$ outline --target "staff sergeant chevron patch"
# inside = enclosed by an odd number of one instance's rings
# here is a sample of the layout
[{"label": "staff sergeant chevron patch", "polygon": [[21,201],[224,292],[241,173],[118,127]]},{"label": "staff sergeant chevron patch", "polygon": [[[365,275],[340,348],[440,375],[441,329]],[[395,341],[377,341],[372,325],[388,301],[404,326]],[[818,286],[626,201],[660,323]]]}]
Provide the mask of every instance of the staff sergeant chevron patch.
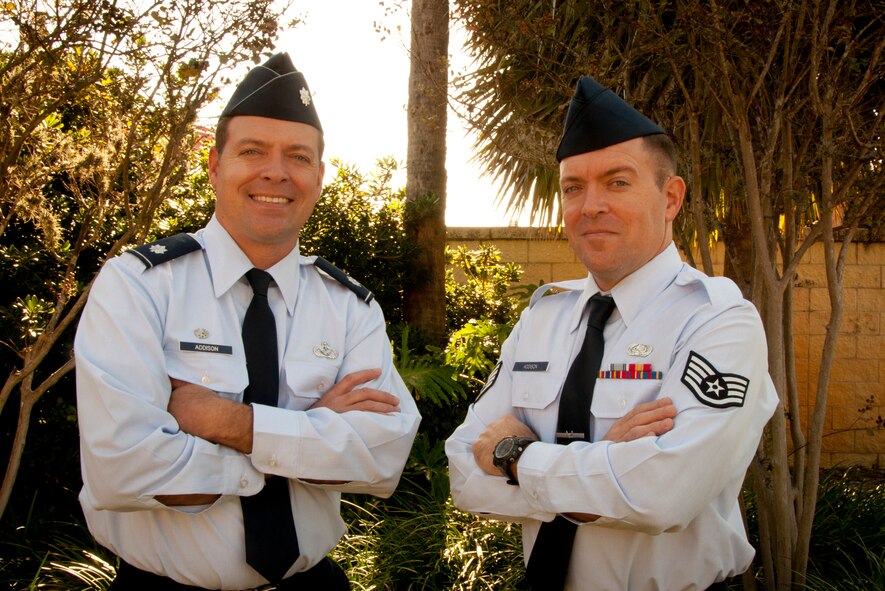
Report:
[{"label": "staff sergeant chevron patch", "polygon": [[701,402],[706,405],[717,408],[739,407],[743,406],[749,383],[748,379],[740,375],[721,373],[707,360],[695,352],[691,351],[682,376],[681,380],[696,397]]},{"label": "staff sergeant chevron patch", "polygon": [[489,375],[487,379],[485,384],[477,396],[475,402],[479,400],[492,386],[495,382],[500,372],[503,363],[499,360]]}]

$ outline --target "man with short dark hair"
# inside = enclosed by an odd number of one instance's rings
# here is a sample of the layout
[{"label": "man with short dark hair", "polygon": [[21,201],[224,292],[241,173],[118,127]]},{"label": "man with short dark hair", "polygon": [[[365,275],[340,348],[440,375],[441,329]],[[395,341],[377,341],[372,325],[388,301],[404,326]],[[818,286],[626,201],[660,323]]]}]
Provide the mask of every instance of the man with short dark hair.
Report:
[{"label": "man with short dark hair", "polygon": [[216,211],[207,226],[193,235],[182,234],[134,249],[108,262],[96,280],[79,325],[75,343],[83,486],[80,499],[92,535],[122,559],[113,590],[252,589],[270,582],[278,589],[350,589],[343,570],[326,556],[346,530],[339,511],[342,491],[389,496],[398,482],[421,417],[394,366],[382,313],[370,292],[318,257],[301,257],[298,246],[299,233],[320,197],[324,170],[322,129],[307,85],[286,54],[277,54],[248,73],[221,114],[217,144],[209,154],[209,177],[216,194]]},{"label": "man with short dark hair", "polygon": [[585,279],[547,284],[538,290],[502,349],[501,358],[463,423],[446,442],[454,501],[460,509],[522,523],[527,576],[533,590],[683,591],[724,588],[724,581],[749,568],[754,552],[746,537],[738,503],[744,475],[778,399],[767,372],[766,341],[757,311],[729,279],[709,277],[682,263],[672,239],[672,223],[683,202],[686,183],[677,175],[673,146],[661,128],[590,77],[581,78],[570,104],[558,152],[562,209],[569,244],[589,272]]}]

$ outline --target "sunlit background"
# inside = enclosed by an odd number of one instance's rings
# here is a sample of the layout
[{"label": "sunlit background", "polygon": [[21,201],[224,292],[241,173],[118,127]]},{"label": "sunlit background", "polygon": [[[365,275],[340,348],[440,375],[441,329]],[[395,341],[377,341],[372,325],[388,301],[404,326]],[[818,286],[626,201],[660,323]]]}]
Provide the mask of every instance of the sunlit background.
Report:
[{"label": "sunlit background", "polygon": [[[303,20],[298,26],[281,34],[276,50],[288,52],[297,68],[303,72],[313,94],[325,133],[326,159],[337,158],[346,163],[357,165],[363,173],[371,171],[377,158],[387,156],[395,157],[402,167],[395,186],[405,186],[405,169],[407,145],[407,113],[409,65],[409,16],[407,7],[388,10],[380,2],[368,0],[297,0],[287,17]],[[479,166],[470,162],[473,141],[451,109],[448,118],[447,149],[447,195],[446,226],[495,226],[528,225],[527,216],[515,222],[505,215],[505,206],[496,207],[497,187],[489,177],[483,176]],[[469,65],[469,58],[461,50],[463,34],[459,27],[453,26],[449,34],[450,72],[461,70]],[[217,115],[233,91],[232,87],[221,91],[221,100],[203,112],[208,116]],[[333,167],[327,167],[327,179],[336,172]],[[240,80],[246,69],[245,64],[236,79]],[[385,30],[376,30],[375,22]]]}]

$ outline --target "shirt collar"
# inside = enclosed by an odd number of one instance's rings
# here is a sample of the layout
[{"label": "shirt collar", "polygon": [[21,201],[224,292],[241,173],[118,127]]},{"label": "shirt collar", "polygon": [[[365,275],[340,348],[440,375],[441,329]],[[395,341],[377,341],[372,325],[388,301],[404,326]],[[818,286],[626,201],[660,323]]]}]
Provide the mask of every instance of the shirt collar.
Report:
[{"label": "shirt collar", "polygon": [[[627,326],[644,308],[646,303],[655,297],[674,281],[683,264],[675,245],[672,241],[663,251],[647,263],[623,279],[608,292],[614,299],[617,307],[615,313],[619,315]],[[582,324],[582,318],[588,301],[594,295],[602,292],[592,275],[588,273],[583,290],[575,302],[569,321],[570,330],[575,332]]]},{"label": "shirt collar", "polygon": [[672,241],[663,251],[650,261],[626,277],[613,287],[611,291],[622,319],[627,326],[647,307],[647,303],[657,296],[674,281],[684,264],[674,243]]},{"label": "shirt collar", "polygon": [[[201,234],[212,278],[215,297],[221,297],[238,281],[251,269],[253,265],[227,231],[213,215]],[[299,244],[296,245],[289,254],[267,270],[273,278],[285,302],[289,314],[293,314],[300,278],[300,267]]]}]

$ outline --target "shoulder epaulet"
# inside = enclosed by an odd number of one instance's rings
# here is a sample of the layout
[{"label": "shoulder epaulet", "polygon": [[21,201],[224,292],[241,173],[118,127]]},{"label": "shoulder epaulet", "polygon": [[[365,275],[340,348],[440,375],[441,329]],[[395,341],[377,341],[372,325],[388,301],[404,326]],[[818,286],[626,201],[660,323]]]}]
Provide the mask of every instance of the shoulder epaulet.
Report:
[{"label": "shoulder epaulet", "polygon": [[534,291],[530,299],[529,308],[533,307],[542,297],[552,290],[573,291],[577,291],[583,289],[587,279],[576,279],[574,280],[569,280],[544,284]]},{"label": "shoulder epaulet", "polygon": [[678,274],[676,281],[677,285],[687,286],[693,284],[698,284],[703,287],[711,304],[715,307],[729,306],[744,299],[740,289],[731,279],[725,277],[715,276],[709,276],[693,268],[686,265],[683,271]]},{"label": "shoulder epaulet", "polygon": [[325,259],[319,256],[315,256],[314,265],[328,275],[355,293],[357,297],[367,304],[371,302],[374,297],[371,291],[364,287],[341,270]]},{"label": "shoulder epaulet", "polygon": [[126,251],[139,259],[148,269],[202,248],[201,243],[189,234],[181,233],[152,242],[144,244]]}]

